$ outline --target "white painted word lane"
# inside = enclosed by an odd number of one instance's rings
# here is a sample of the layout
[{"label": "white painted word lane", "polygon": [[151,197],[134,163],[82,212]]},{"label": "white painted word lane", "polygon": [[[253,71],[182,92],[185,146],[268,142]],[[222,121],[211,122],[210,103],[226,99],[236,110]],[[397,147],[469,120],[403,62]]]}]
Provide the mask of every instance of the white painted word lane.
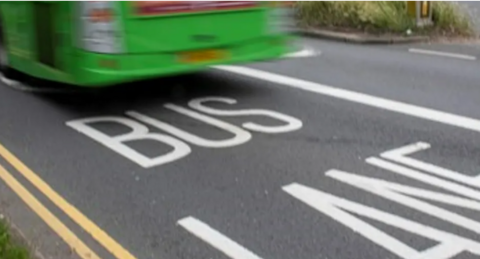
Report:
[{"label": "white painted word lane", "polygon": [[[480,211],[480,191],[471,187],[479,187],[478,177],[470,177],[454,171],[405,156],[430,147],[428,143],[420,142],[383,153],[379,156],[394,162],[387,161],[376,157],[367,158],[366,162],[390,172],[404,176],[460,195],[460,196],[404,185],[376,178],[372,178],[338,170],[329,170],[325,175],[341,182],[429,215],[470,231],[480,234],[480,222],[431,204],[422,200],[427,200],[468,209],[475,211]],[[283,187],[284,191],[322,213],[326,215],[401,258],[408,259],[445,259],[452,258],[464,252],[480,256],[480,242],[422,224],[403,217],[355,202],[297,183],[293,183]],[[358,218],[354,214],[366,217],[409,232],[438,242],[438,244],[423,251],[418,251],[385,232]],[[403,165],[409,166],[416,169],[411,169]]]},{"label": "white painted word lane", "polygon": [[[253,137],[249,131],[270,134],[284,133],[300,129],[304,125],[301,121],[291,116],[274,111],[261,109],[229,110],[223,110],[207,106],[206,103],[214,102],[232,105],[236,103],[235,99],[223,97],[205,97],[191,100],[188,104],[192,110],[175,104],[167,103],[163,107],[179,114],[189,117],[223,130],[234,136],[223,140],[212,140],[201,137],[153,117],[134,111],[125,112],[130,118],[119,116],[103,116],[78,119],[66,122],[66,125],[87,136],[145,168],[149,168],[172,162],[181,159],[191,153],[191,148],[189,144],[207,148],[223,148],[232,147],[246,143]],[[127,141],[149,140],[163,143],[171,147],[171,152],[151,158],[126,145]],[[252,122],[245,122],[240,127],[207,115],[223,117],[265,116],[282,122],[284,124],[277,126],[267,126]],[[114,136],[110,136],[95,128],[91,124],[106,122],[114,123],[128,127],[132,130],[127,133]],[[147,125],[154,127],[168,133],[150,132]]]},{"label": "white painted word lane", "polygon": [[[363,236],[381,247],[401,258],[408,259],[451,259],[460,254],[466,252],[480,256],[480,242],[451,233],[387,212],[339,197],[298,183],[292,183],[281,188],[287,193]],[[420,142],[379,154],[380,156],[398,163],[423,170],[424,172],[413,169],[375,157],[366,159],[367,163],[397,174],[405,176],[460,195],[460,196],[419,188],[333,169],[326,172],[326,176],[341,182],[405,206],[473,232],[480,234],[480,222],[423,201],[427,200],[468,209],[475,211],[480,211],[480,191],[460,184],[454,181],[478,187],[477,177],[470,177],[454,171],[405,156],[431,147],[428,143]],[[260,257],[193,216],[188,216],[178,221],[179,225],[195,236],[207,243],[232,259],[261,259]],[[375,220],[422,237],[436,241],[439,244],[420,252],[394,237],[355,216],[355,214]],[[437,175],[450,180],[446,180],[432,175]]]}]

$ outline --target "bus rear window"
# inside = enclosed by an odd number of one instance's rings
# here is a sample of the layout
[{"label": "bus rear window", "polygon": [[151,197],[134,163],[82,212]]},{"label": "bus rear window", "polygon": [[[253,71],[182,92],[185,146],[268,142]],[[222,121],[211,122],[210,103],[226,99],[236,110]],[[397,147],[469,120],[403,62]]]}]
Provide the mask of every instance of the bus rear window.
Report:
[{"label": "bus rear window", "polygon": [[156,15],[162,15],[186,13],[190,13],[210,11],[232,10],[250,8],[258,6],[260,2],[250,1],[136,1],[132,3],[134,7],[134,11],[135,15],[141,16]]}]

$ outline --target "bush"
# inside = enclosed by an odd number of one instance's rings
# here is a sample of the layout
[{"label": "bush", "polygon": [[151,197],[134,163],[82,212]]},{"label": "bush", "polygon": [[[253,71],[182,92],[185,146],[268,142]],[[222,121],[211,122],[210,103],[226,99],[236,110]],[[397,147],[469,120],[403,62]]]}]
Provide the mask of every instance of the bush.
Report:
[{"label": "bush", "polygon": [[18,246],[14,244],[13,244],[7,228],[4,222],[0,221],[0,259],[27,259],[29,258],[29,254],[27,250]]},{"label": "bush", "polygon": [[445,35],[456,35],[469,36],[474,34],[473,25],[470,19],[461,9],[458,3],[446,2],[434,2],[433,9],[432,18],[434,21],[436,30]]},{"label": "bush", "polygon": [[[403,33],[410,29],[415,29],[415,24],[412,18],[407,15],[407,1],[302,1],[296,3],[297,16],[300,26],[323,28],[331,28],[349,30],[354,30],[372,33]],[[463,13],[458,6],[449,2],[432,2],[432,14],[435,21],[433,26],[417,30],[420,32],[433,31],[445,34],[453,34],[466,36],[473,34],[472,25],[469,20],[468,16]]]}]

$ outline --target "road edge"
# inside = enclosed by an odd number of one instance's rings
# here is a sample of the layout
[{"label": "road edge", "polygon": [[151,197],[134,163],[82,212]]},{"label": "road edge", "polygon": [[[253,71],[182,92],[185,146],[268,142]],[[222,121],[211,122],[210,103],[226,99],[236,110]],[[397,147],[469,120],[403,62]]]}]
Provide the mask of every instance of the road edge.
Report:
[{"label": "road edge", "polygon": [[10,217],[5,216],[4,214],[0,214],[2,218],[2,219],[7,226],[8,228],[9,234],[13,242],[23,247],[28,250],[31,259],[45,259],[45,256],[39,251],[38,247],[34,246],[22,231],[13,221]]},{"label": "road edge", "polygon": [[296,33],[300,35],[312,38],[323,39],[358,44],[392,44],[411,43],[426,42],[431,40],[431,38],[427,36],[411,36],[407,37],[397,36],[384,36],[362,35],[354,33],[335,32],[335,31],[320,29],[304,28],[296,29]]}]

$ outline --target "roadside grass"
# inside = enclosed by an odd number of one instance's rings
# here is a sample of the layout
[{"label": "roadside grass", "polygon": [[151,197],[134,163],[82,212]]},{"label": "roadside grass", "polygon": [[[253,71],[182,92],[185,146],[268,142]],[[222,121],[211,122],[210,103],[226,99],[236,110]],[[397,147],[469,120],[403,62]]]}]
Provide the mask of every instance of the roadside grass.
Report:
[{"label": "roadside grass", "polygon": [[300,26],[306,27],[368,33],[373,34],[404,34],[410,30],[411,34],[437,36],[447,36],[470,37],[474,35],[473,25],[468,15],[460,7],[456,2],[432,1],[432,13],[434,24],[423,28],[416,28],[415,24],[412,18],[407,15],[407,1],[296,1],[297,19]]},{"label": "roadside grass", "polygon": [[473,23],[468,15],[465,11],[461,9],[458,3],[446,2],[434,2],[432,12],[433,17],[435,24],[434,28],[436,32],[446,36],[452,35],[467,36],[474,36],[474,27]]},{"label": "roadside grass", "polygon": [[3,220],[0,220],[0,259],[29,259],[30,257],[28,250],[16,244],[15,243],[12,239],[11,235],[9,234],[9,230],[6,224]]}]

